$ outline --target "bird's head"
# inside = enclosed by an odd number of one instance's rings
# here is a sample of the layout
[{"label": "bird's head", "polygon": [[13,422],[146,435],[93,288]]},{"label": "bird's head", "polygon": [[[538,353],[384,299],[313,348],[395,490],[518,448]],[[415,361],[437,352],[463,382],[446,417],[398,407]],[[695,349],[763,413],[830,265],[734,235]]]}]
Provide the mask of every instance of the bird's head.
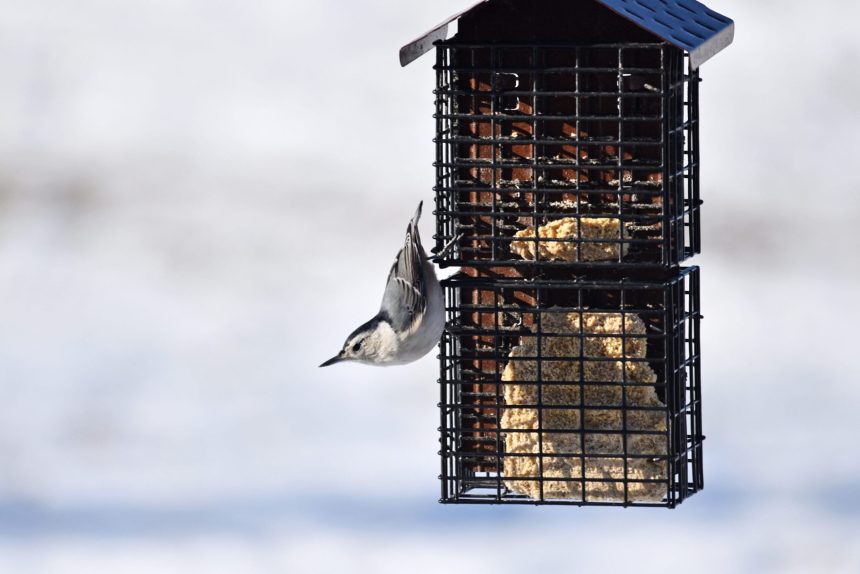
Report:
[{"label": "bird's head", "polygon": [[342,361],[354,361],[368,364],[377,365],[386,364],[397,351],[397,337],[388,319],[382,315],[378,315],[358,328],[348,336],[340,352],[335,356],[321,364],[320,367],[325,367]]}]

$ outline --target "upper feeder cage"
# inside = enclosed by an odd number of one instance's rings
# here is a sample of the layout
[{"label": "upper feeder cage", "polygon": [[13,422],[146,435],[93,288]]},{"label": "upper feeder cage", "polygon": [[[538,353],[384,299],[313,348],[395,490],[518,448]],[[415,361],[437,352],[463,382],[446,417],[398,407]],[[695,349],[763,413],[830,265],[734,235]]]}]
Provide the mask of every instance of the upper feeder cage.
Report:
[{"label": "upper feeder cage", "polygon": [[[732,42],[733,21],[692,0],[485,0],[451,18],[400,50],[403,66],[436,46],[436,249],[453,242],[439,264],[463,269],[445,283],[448,322],[441,349],[442,502],[601,504],[674,506],[702,487],[698,269],[678,266],[700,250],[698,66]],[[448,39],[448,26],[456,20],[458,32]]]}]

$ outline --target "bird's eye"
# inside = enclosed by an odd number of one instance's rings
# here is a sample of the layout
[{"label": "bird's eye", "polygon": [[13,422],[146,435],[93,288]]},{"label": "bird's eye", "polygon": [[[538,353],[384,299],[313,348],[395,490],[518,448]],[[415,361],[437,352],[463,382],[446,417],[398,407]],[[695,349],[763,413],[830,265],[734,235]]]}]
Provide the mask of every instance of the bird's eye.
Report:
[{"label": "bird's eye", "polygon": [[358,341],[360,342],[355,343],[352,348],[352,352],[356,353],[360,350],[362,343],[362,341]]}]

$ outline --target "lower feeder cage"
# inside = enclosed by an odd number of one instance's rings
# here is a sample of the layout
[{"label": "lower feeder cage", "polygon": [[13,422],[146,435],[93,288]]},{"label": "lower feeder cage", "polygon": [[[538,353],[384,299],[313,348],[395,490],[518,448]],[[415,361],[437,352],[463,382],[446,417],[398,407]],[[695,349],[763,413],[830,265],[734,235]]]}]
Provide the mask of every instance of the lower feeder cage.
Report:
[{"label": "lower feeder cage", "polygon": [[458,274],[444,281],[448,325],[441,346],[441,501],[449,503],[507,503],[673,507],[703,487],[699,335],[699,270],[694,266],[653,274],[654,279],[617,277],[609,279],[516,279]]}]

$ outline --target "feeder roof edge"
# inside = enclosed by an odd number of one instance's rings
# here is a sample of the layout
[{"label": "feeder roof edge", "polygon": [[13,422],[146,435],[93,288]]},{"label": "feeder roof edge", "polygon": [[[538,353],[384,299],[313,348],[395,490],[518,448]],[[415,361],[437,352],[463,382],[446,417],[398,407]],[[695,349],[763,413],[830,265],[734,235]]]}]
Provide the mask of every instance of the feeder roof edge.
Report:
[{"label": "feeder roof edge", "polygon": [[[731,19],[708,8],[695,0],[594,0],[631,22],[671,44],[686,51],[690,56],[690,66],[695,69],[732,43],[734,35],[734,23]],[[429,31],[401,48],[399,53],[401,66],[405,66],[432,49],[435,42],[447,39],[449,24],[480,6],[494,0],[481,0],[468,8],[448,18]]]}]

